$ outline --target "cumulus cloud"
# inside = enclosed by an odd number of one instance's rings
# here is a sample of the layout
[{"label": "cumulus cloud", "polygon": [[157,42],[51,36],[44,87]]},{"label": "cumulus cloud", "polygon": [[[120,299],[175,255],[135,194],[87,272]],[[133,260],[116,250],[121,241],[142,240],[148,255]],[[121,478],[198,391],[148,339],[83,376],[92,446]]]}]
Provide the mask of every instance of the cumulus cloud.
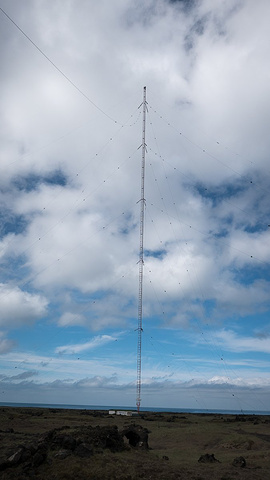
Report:
[{"label": "cumulus cloud", "polygon": [[18,287],[14,287],[1,283],[0,288],[1,318],[0,323],[1,327],[9,328],[27,324],[32,324],[38,319],[42,318],[46,314],[48,303],[47,299],[42,295],[30,293],[22,290]]},{"label": "cumulus cloud", "polygon": [[16,345],[14,341],[10,340],[11,339],[4,338],[4,333],[2,332],[0,332],[0,354],[5,354],[12,350],[15,346]]},{"label": "cumulus cloud", "polygon": [[[24,233],[12,238],[13,253],[25,255],[32,274],[30,279],[36,287],[46,290],[64,287],[89,292],[107,289],[119,279],[119,265],[126,274],[131,263],[135,266],[138,241],[135,230],[127,230],[128,218],[132,217],[133,225],[138,225],[138,214],[139,170],[130,162],[119,169],[119,163],[127,160],[131,152],[127,145],[138,146],[138,138],[127,128],[127,140],[119,132],[111,137],[110,121],[97,112],[99,120],[104,123],[101,131],[97,122],[94,135],[91,127],[91,149],[77,137],[85,139],[86,129],[77,129],[70,145],[57,141],[38,153],[38,164],[33,154],[24,157],[24,171],[20,170],[20,162],[15,162],[12,170],[17,176],[35,172],[37,163],[41,182],[32,188],[20,190],[12,203],[16,215],[28,216],[35,212]],[[216,103],[224,114],[225,105],[229,115],[233,114],[233,103],[224,100],[224,93],[232,95],[233,90],[242,86],[243,74],[236,73],[233,60],[239,63],[239,52],[244,49],[240,61],[245,65],[253,55],[245,44],[248,20],[247,13],[254,8],[249,3],[245,6],[232,1],[229,5],[214,6],[207,1],[189,10],[168,2],[148,3],[143,17],[129,4],[124,7],[119,3],[116,9],[106,9],[106,16],[100,8],[95,8],[95,21],[91,34],[102,48],[109,47],[106,59],[97,66],[96,77],[101,85],[94,91],[98,101],[100,92],[105,93],[104,103],[111,115],[111,101],[104,77],[104,72],[113,71],[110,53],[122,72],[134,70],[131,85],[123,84],[124,92],[131,91],[139,80],[148,80],[155,70],[156,85],[150,82],[150,94],[155,102],[155,94],[162,84],[166,84],[166,97],[177,103],[177,92],[193,99],[193,105],[180,114],[185,118],[197,115],[196,131],[198,146],[207,138],[198,129],[212,118],[217,118]],[[165,135],[166,147],[161,135],[162,128],[156,123],[158,141],[168,164],[164,178],[164,167],[149,155],[147,192],[148,208],[155,227],[147,233],[149,248],[156,250],[161,240],[166,252],[162,259],[148,258],[149,271],[154,265],[153,278],[163,278],[174,296],[179,294],[176,278],[181,271],[182,294],[187,293],[191,298],[199,294],[194,288],[194,264],[201,284],[209,284],[209,292],[203,292],[208,299],[215,288],[217,295],[222,296],[222,282],[217,281],[217,276],[224,268],[224,260],[229,268],[226,245],[222,246],[222,239],[211,239],[211,250],[202,233],[208,235],[210,224],[212,233],[219,234],[221,220],[230,213],[212,204],[213,194],[208,201],[189,187],[197,181],[218,186],[231,178],[235,167],[224,155],[224,148],[215,159],[216,146],[207,139],[207,143],[215,148],[214,155],[206,149],[204,168],[197,168],[204,152],[192,144],[194,135],[189,140],[190,120],[186,124],[187,135],[180,146],[168,128]],[[76,40],[68,26],[72,24],[75,31],[82,20],[78,15],[72,16],[72,3],[62,20],[54,12],[55,21],[51,22],[52,12],[44,5],[32,12],[41,26],[50,25],[50,36],[41,29],[39,40],[48,53],[59,54],[52,46],[55,40],[67,45],[62,62],[68,67],[72,59],[78,67],[78,81],[87,77],[87,68],[83,60],[88,55],[94,63],[96,51],[84,48],[78,56],[76,47],[81,37]],[[36,63],[32,61],[32,70],[36,73],[41,64],[45,84],[36,82],[34,91],[27,91],[34,98],[47,86],[46,103],[39,95],[39,109],[55,104],[54,109],[61,119],[69,117],[68,102],[61,102],[60,91],[70,96],[81,112],[82,118],[87,119],[83,101],[59,73],[48,68],[46,60],[33,51],[33,46],[28,45],[27,57],[36,56]],[[269,234],[264,232],[251,233],[229,225],[226,241],[231,247],[231,262],[249,263],[243,252],[261,258],[263,244],[267,245]],[[68,181],[64,186],[56,178],[54,186],[46,183],[45,178],[51,170],[59,167]],[[136,273],[134,269],[133,278],[120,286],[126,295],[135,292]],[[245,186],[246,158],[237,156],[238,169]],[[100,18],[110,27],[106,37],[95,26]],[[32,148],[34,133],[24,121],[24,129]],[[143,42],[151,38],[151,43],[145,54],[145,62],[141,62]],[[47,120],[48,112],[41,119],[48,132],[56,126]],[[120,92],[115,76],[109,75],[118,96]],[[84,21],[80,26],[80,36],[90,26]],[[117,136],[121,135],[121,162],[114,160],[120,156]],[[216,263],[221,249],[224,254],[216,271]],[[181,236],[188,244],[188,248],[181,248]],[[235,223],[242,213],[234,209]],[[157,182],[158,187],[151,187],[151,175]],[[165,289],[152,279],[156,290]],[[224,59],[223,65],[214,61],[217,56]],[[238,20],[246,20],[238,32]],[[252,124],[252,118],[244,117],[243,122]],[[149,143],[153,150],[151,132],[149,127]],[[182,177],[180,167],[191,177]],[[234,289],[235,283],[231,279],[228,288]],[[16,109],[25,110],[17,100]],[[224,76],[224,68],[231,69],[232,76],[227,72]],[[212,124],[211,129],[205,128],[215,138]],[[18,122],[19,114],[13,112],[13,117]],[[77,316],[77,322],[82,324],[85,320]],[[172,115],[178,119],[179,108]],[[235,83],[228,82],[228,78],[235,78]],[[222,115],[222,127],[227,122]],[[128,187],[131,178],[134,188]],[[204,106],[207,113],[202,119]],[[163,110],[165,103],[159,98]],[[120,18],[115,12],[121,10]],[[242,200],[239,192],[237,202]],[[225,78],[220,85],[220,76]],[[8,87],[15,90],[16,84]],[[179,162],[179,147],[182,155]],[[29,72],[22,72],[28,78]],[[261,260],[268,260],[267,254]],[[65,323],[65,316],[59,321]],[[150,109],[151,117],[155,115]]]}]

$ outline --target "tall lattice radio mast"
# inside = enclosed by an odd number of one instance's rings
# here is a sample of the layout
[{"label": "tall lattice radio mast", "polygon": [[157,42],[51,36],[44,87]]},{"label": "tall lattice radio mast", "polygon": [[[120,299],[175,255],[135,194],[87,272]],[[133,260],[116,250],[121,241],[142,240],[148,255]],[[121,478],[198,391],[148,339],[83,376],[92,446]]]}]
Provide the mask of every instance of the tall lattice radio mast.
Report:
[{"label": "tall lattice radio mast", "polygon": [[142,325],[142,308],[143,286],[143,278],[144,256],[144,226],[145,204],[144,192],[145,186],[145,161],[146,145],[145,141],[146,125],[146,111],[147,107],[146,96],[146,87],[144,87],[143,92],[143,100],[142,104],[143,108],[143,117],[142,140],[142,146],[141,144],[142,151],[141,174],[141,196],[139,201],[141,205],[140,214],[140,237],[139,264],[139,284],[138,307],[138,329],[137,352],[137,394],[136,403],[138,412],[140,411],[141,399],[141,355],[142,333],[143,330]]}]

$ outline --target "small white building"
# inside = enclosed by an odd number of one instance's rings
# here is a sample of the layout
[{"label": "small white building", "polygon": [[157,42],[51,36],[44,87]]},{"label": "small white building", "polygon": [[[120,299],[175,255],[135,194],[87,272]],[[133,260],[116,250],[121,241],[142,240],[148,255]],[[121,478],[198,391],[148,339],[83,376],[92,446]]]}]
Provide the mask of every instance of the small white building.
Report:
[{"label": "small white building", "polygon": [[131,416],[135,413],[137,412],[128,411],[114,410],[109,410],[109,415],[118,415],[127,416]]},{"label": "small white building", "polygon": [[132,412],[130,411],[122,411],[118,410],[120,411],[116,411],[116,415],[131,416],[132,416]]}]

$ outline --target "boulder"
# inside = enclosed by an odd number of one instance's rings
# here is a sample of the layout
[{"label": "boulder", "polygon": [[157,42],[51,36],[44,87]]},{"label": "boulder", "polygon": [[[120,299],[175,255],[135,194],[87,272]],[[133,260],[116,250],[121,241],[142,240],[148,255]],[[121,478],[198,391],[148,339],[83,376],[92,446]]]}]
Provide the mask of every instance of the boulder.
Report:
[{"label": "boulder", "polygon": [[91,445],[86,443],[80,443],[76,448],[74,452],[75,454],[76,455],[82,458],[88,458],[92,456],[93,454],[93,449]]},{"label": "boulder", "polygon": [[2,471],[9,467],[11,465],[4,459],[0,459],[0,471]]},{"label": "boulder", "polygon": [[113,452],[124,451],[125,447],[123,436],[119,432],[117,426],[106,426],[102,427],[98,426],[85,429],[80,431],[81,436],[77,443],[78,444],[83,442],[92,445],[95,450],[98,449],[98,450],[108,448]]},{"label": "boulder", "polygon": [[66,459],[66,458],[72,454],[72,452],[70,450],[62,449],[63,450],[59,450],[54,456],[54,457],[59,459],[62,460]]},{"label": "boulder", "polygon": [[16,465],[20,463],[24,449],[23,448],[19,448],[16,452],[9,457],[7,461],[8,461],[8,463],[12,465]]},{"label": "boulder", "polygon": [[237,457],[233,460],[232,465],[236,467],[240,467],[242,468],[246,467],[246,461],[244,457],[240,456],[238,457]]},{"label": "boulder", "polygon": [[46,459],[47,455],[38,451],[38,452],[35,453],[32,458],[32,463],[33,467],[37,467],[41,465]]},{"label": "boulder", "polygon": [[57,434],[59,435],[54,436],[51,446],[52,449],[58,449],[56,448],[61,447],[64,449],[71,450],[73,451],[76,447],[77,443],[75,438],[70,435],[61,434]]},{"label": "boulder", "polygon": [[198,458],[198,462],[203,463],[210,463],[219,462],[220,464],[219,460],[216,459],[214,455],[215,454],[210,454],[206,453],[208,454],[201,455],[199,459]]},{"label": "boulder", "polygon": [[123,430],[122,435],[126,437],[129,441],[129,445],[133,447],[143,449],[147,449],[149,448],[148,441],[148,435],[149,431],[145,428],[139,425],[131,424],[131,425],[127,427]]}]

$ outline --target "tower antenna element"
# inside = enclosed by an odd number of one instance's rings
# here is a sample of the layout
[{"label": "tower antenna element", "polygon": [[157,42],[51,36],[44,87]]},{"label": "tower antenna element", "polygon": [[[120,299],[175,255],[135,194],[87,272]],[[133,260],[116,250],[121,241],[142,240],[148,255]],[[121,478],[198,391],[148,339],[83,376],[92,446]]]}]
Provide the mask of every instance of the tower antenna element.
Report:
[{"label": "tower antenna element", "polygon": [[141,356],[142,334],[143,329],[142,326],[143,308],[142,310],[143,288],[143,278],[144,256],[144,227],[145,207],[146,203],[144,195],[145,185],[145,161],[146,145],[145,141],[146,125],[146,112],[147,108],[146,95],[146,87],[144,87],[143,92],[143,101],[141,105],[143,106],[143,114],[142,137],[142,144],[141,146],[142,150],[141,173],[141,196],[139,201],[141,205],[140,214],[140,237],[139,262],[139,284],[138,307],[138,326],[137,355],[137,394],[136,403],[138,414],[140,410],[141,400]]}]

